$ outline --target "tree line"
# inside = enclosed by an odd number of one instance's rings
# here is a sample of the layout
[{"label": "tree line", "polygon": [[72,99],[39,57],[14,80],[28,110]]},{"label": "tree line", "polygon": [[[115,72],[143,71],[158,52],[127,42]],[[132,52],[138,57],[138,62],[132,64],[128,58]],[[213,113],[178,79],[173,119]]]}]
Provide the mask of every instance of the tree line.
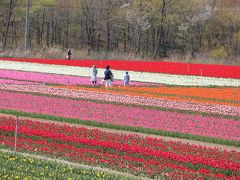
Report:
[{"label": "tree line", "polygon": [[[205,53],[217,58],[230,58],[237,59],[240,55],[240,8],[240,3],[235,0],[155,0],[80,0],[44,0],[36,1],[30,0],[29,43],[29,49],[39,48],[58,47],[65,48],[69,47],[74,48],[87,48],[88,52],[95,51],[114,51],[124,53],[130,53],[136,55],[147,56],[151,56],[152,58],[167,57],[172,54],[188,54],[193,58],[198,54]],[[25,0],[0,0],[0,36],[2,49],[9,49],[22,48],[24,44],[24,40],[26,16]]]}]

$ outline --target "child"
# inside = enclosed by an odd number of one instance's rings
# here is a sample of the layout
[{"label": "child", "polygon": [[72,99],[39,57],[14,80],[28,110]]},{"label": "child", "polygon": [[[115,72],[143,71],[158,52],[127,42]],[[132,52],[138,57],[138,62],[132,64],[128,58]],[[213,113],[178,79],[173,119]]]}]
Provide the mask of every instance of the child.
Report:
[{"label": "child", "polygon": [[124,87],[129,85],[130,77],[127,71],[124,77]]}]

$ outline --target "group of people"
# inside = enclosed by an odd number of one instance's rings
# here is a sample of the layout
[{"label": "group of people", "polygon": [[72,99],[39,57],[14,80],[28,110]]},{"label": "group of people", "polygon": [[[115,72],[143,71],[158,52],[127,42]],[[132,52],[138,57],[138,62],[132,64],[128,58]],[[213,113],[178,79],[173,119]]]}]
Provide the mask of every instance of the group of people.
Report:
[{"label": "group of people", "polygon": [[[114,78],[114,76],[111,70],[110,71],[110,66],[108,66],[110,65],[106,66],[106,68],[104,72],[104,77],[102,81],[100,82],[103,83],[105,82],[105,87],[108,88],[112,86],[112,82]],[[92,65],[94,66],[91,69],[91,78],[92,84],[97,84],[97,77],[98,71],[96,67],[96,65]],[[127,71],[124,76],[123,83],[124,87],[129,85],[130,77]]]},{"label": "group of people", "polygon": [[[110,65],[106,66],[106,70],[104,72],[104,78],[101,83],[103,84],[105,81],[105,87],[108,88],[112,86],[112,82],[114,77],[112,71],[110,70],[110,66],[108,66]],[[97,71],[96,65],[92,65],[94,66],[91,69],[91,78],[92,84],[95,84],[96,85],[98,80],[97,79],[98,69]],[[124,87],[129,85],[130,77],[127,71],[124,76],[123,83]],[[70,60],[71,60],[72,52],[70,48],[69,48],[67,52],[67,59]]]}]

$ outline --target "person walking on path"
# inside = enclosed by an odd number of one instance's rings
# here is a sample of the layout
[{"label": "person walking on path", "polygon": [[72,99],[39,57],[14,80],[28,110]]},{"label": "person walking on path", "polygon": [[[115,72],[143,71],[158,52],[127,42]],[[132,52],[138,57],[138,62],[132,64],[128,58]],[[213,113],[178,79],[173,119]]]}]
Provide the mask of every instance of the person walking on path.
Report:
[{"label": "person walking on path", "polygon": [[70,60],[71,60],[72,52],[70,48],[69,48],[67,52],[67,59]]},{"label": "person walking on path", "polygon": [[106,71],[105,69],[104,75],[105,87],[108,88],[112,86],[111,83],[113,79],[113,74],[110,69],[110,68],[109,64],[107,67],[106,65]]},{"label": "person walking on path", "polygon": [[127,71],[125,75],[124,74],[124,79],[123,84],[124,82],[124,87],[129,85],[130,77]]},{"label": "person walking on path", "polygon": [[97,65],[93,65],[91,69],[91,78],[92,84],[97,84],[97,76],[98,72],[96,66]]}]

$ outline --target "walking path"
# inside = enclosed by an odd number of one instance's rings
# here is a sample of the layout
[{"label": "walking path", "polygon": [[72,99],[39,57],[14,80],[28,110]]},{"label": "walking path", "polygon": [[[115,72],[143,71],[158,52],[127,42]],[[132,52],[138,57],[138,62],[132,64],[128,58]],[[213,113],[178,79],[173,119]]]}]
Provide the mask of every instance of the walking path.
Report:
[{"label": "walking path", "polygon": [[[229,146],[217,144],[204,142],[191,140],[177,138],[161,136],[148,134],[140,133],[133,132],[120,130],[116,130],[104,128],[95,127],[87,126],[76,124],[66,123],[49,120],[40,119],[36,118],[23,117],[19,117],[20,121],[22,119],[27,119],[36,121],[43,122],[53,123],[61,125],[67,125],[77,127],[84,127],[90,129],[96,129],[96,128],[103,131],[108,132],[120,133],[127,134],[135,134],[144,137],[148,137],[162,139],[166,141],[174,141],[184,143],[186,144],[187,143],[191,145],[197,145],[209,147],[213,148],[217,148],[220,150],[225,151],[223,150],[232,151],[232,150],[235,151],[240,152],[240,148],[238,147]],[[12,117],[16,117],[17,116],[6,114],[1,114],[0,112],[0,116]]]}]

